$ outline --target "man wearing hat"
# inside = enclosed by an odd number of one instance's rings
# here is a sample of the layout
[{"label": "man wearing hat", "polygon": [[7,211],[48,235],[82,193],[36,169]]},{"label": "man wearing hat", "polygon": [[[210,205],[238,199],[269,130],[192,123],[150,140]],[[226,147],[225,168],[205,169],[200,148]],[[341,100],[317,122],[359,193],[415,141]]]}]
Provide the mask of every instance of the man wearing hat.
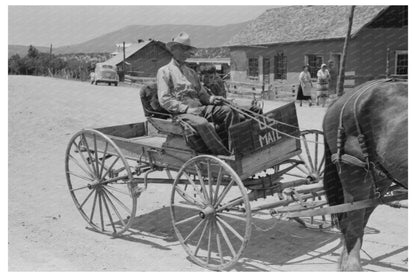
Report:
[{"label": "man wearing hat", "polygon": [[[212,154],[219,154],[228,155],[230,148],[228,134],[228,128],[233,125],[239,122],[239,115],[233,110],[227,106],[222,105],[224,98],[219,96],[213,96],[209,95],[201,84],[197,73],[184,63],[187,58],[191,57],[196,48],[191,45],[189,35],[181,31],[181,33],[165,45],[172,55],[172,61],[158,70],[157,76],[158,98],[161,106],[169,112],[178,116],[178,118],[188,123],[197,130]],[[207,122],[209,121],[219,126],[217,134],[214,128]]]},{"label": "man wearing hat", "polygon": [[318,84],[317,85],[317,97],[316,102],[317,100],[317,107],[321,102],[324,108],[326,101],[327,96],[328,98],[328,94],[329,84],[331,77],[326,64],[322,64],[320,69],[317,73]]}]

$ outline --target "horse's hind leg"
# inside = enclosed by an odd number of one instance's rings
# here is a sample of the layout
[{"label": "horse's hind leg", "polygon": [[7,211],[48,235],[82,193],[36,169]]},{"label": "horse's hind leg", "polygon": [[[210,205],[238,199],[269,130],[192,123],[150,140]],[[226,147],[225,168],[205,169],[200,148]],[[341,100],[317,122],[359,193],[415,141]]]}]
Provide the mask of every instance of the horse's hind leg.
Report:
[{"label": "horse's hind leg", "polygon": [[[360,210],[356,210],[345,213],[340,218],[340,226],[344,239],[344,249],[340,259],[340,270],[345,271],[358,271],[362,270],[360,259],[360,251],[362,243],[362,239],[364,232],[364,228],[369,216],[365,209]],[[366,172],[364,169],[347,165],[342,165],[340,177],[343,185],[344,197],[344,202],[347,203],[368,199],[372,193],[373,187],[370,176],[366,176]]]}]

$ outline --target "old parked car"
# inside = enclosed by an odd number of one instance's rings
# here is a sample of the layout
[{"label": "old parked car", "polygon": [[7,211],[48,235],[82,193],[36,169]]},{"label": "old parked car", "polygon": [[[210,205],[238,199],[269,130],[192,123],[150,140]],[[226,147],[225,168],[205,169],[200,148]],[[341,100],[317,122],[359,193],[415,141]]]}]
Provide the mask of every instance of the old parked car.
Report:
[{"label": "old parked car", "polygon": [[108,85],[115,84],[113,85],[117,86],[119,81],[119,77],[117,73],[117,69],[116,66],[108,64],[102,63],[97,63],[96,65],[94,74],[91,74],[91,83],[96,85],[99,83],[108,83]]}]

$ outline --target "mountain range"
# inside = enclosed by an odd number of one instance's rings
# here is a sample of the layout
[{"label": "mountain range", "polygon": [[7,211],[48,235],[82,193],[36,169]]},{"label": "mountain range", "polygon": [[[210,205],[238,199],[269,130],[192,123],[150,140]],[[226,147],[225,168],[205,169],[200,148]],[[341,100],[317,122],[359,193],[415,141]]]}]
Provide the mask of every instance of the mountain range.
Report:
[{"label": "mountain range", "polygon": [[[116,44],[124,41],[127,43],[133,43],[140,39],[144,40],[151,39],[167,42],[182,31],[186,32],[191,36],[191,44],[199,48],[221,47],[232,38],[231,37],[239,33],[249,22],[233,24],[219,26],[195,25],[135,25],[127,26],[119,30],[102,35],[82,43],[54,48],[53,49],[54,54],[89,53],[96,53],[105,52],[110,53],[116,50]],[[18,54],[25,57],[29,46],[17,45],[9,45],[9,57],[14,54]],[[41,52],[49,52],[49,47],[35,46]]]}]

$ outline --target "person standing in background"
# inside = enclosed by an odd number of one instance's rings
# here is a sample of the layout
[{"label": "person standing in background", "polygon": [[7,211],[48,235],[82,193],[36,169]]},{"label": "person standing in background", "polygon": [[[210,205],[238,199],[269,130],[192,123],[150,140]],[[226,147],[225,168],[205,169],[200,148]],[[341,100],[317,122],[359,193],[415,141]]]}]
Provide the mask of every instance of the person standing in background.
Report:
[{"label": "person standing in background", "polygon": [[316,102],[317,106],[321,104],[323,108],[324,107],[328,96],[328,92],[329,84],[331,77],[326,64],[322,64],[320,69],[317,73],[318,84],[317,85],[317,97]]},{"label": "person standing in background", "polygon": [[297,96],[296,100],[300,100],[300,106],[302,106],[302,101],[304,100],[308,100],[309,102],[309,106],[313,105],[312,104],[311,95],[312,83],[311,76],[309,71],[309,67],[310,66],[307,65],[303,66],[303,71],[300,73],[299,78],[299,82],[300,82],[298,87]]},{"label": "person standing in background", "polygon": [[330,97],[336,94],[337,81],[338,71],[333,60],[329,60],[328,63],[328,69],[330,76],[328,91],[328,93]]}]

